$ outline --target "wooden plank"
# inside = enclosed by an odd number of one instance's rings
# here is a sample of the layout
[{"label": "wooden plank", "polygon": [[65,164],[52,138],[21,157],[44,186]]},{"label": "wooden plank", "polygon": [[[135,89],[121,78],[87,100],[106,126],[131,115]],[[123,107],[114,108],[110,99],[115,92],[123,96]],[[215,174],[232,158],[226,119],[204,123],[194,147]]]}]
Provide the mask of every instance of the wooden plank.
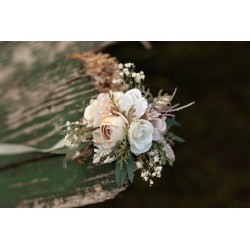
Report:
[{"label": "wooden plank", "polygon": [[[92,78],[83,75],[83,66],[77,61],[65,57],[66,54],[83,51],[96,50],[103,46],[103,43],[81,42],[25,42],[21,43],[0,43],[0,109],[1,121],[0,142],[23,143],[42,148],[50,147],[62,138],[59,134],[59,127],[69,120],[73,121],[81,119],[82,114],[77,111],[82,101],[96,96],[98,92],[94,87],[94,82]],[[82,166],[71,161],[66,170],[62,168],[63,156],[33,153],[29,154],[10,156],[1,156],[0,161],[0,207],[7,207],[34,207],[70,207],[83,206],[113,198],[126,187],[118,189],[115,182],[113,165],[95,166],[89,161]]]}]

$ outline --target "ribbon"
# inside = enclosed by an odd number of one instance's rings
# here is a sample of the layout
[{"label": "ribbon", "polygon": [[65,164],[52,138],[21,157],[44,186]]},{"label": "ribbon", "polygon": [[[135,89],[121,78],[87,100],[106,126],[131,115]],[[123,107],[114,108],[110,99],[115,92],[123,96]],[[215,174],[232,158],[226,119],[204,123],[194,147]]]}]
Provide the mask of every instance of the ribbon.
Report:
[{"label": "ribbon", "polygon": [[12,155],[28,153],[35,152],[48,153],[61,154],[65,154],[66,152],[66,150],[64,148],[64,139],[62,139],[53,146],[50,148],[45,149],[41,149],[30,146],[23,144],[16,144],[4,143],[0,143],[0,155]]}]

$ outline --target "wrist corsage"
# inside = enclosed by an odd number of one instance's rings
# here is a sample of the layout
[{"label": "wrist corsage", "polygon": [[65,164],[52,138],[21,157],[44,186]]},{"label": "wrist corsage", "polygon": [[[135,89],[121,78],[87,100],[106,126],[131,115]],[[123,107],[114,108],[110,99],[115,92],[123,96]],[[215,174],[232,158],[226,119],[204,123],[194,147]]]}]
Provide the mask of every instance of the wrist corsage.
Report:
[{"label": "wrist corsage", "polygon": [[83,154],[93,158],[93,164],[100,165],[115,162],[115,176],[118,186],[122,186],[128,180],[133,183],[134,175],[134,171],[138,169],[141,171],[141,176],[150,186],[154,183],[153,179],[161,177],[161,173],[165,164],[168,163],[172,166],[175,160],[175,155],[172,148],[174,141],[182,141],[182,139],[171,132],[171,127],[179,124],[175,119],[174,113],[193,104],[193,102],[180,108],[178,104],[172,106],[172,101],[176,92],[176,89],[172,95],[164,94],[160,91],[157,97],[153,97],[149,90],[143,85],[145,78],[144,72],[135,72],[135,65],[132,63],[120,64],[112,80],[112,89],[105,93],[100,93],[97,97],[84,106],[83,111],[83,119],[79,121],[68,121],[63,128],[63,133],[65,137],[65,145],[67,148],[67,152],[64,163],[65,168],[68,159],[80,159]]}]

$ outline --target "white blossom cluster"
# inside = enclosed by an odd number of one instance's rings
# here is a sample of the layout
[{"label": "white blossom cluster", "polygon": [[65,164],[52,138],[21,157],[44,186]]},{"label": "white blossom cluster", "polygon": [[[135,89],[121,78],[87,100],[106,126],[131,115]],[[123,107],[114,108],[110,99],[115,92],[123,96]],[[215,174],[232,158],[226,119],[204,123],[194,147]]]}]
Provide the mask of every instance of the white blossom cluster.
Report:
[{"label": "white blossom cluster", "polygon": [[[77,121],[74,123],[72,123],[68,121],[66,124],[66,134],[64,138],[65,140],[65,146],[72,150],[73,149],[77,148],[79,145],[80,144],[86,142],[87,138],[87,134],[86,133],[82,133],[81,128],[82,125],[81,125],[79,121]],[[78,151],[77,150],[76,155],[78,155],[81,153]]]},{"label": "white blossom cluster", "polygon": [[137,162],[136,163],[137,168],[141,170],[141,176],[144,181],[148,182],[150,186],[154,184],[154,180],[153,182],[152,178],[160,178],[163,167],[161,166],[165,160],[166,159],[162,159],[162,158],[157,150],[156,149],[148,152],[144,158],[143,157],[139,157]]},{"label": "white blossom cluster", "polygon": [[128,63],[122,64],[121,62],[118,66],[119,72],[118,70],[119,76],[119,78],[113,80],[112,83],[115,84],[123,84],[124,89],[122,90],[126,90],[129,89],[130,85],[129,83],[133,82],[137,84],[142,84],[145,78],[145,75],[143,71],[138,72],[134,72],[135,66],[133,63]]}]

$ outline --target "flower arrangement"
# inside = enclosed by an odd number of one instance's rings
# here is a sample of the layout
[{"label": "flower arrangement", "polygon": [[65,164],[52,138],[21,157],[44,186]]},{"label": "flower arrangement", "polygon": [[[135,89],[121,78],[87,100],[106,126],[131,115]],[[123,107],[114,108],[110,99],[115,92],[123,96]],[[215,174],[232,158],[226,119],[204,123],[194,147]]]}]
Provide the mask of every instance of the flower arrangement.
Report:
[{"label": "flower arrangement", "polygon": [[65,145],[67,148],[67,152],[64,164],[66,166],[67,159],[76,158],[81,155],[86,148],[92,148],[94,153],[93,158],[93,163],[99,165],[109,163],[116,161],[115,175],[118,186],[122,186],[128,178],[133,183],[134,171],[138,168],[141,172],[141,176],[150,186],[154,183],[153,178],[160,178],[163,167],[167,162],[172,166],[175,160],[175,155],[172,149],[175,141],[182,141],[182,139],[171,132],[171,127],[178,124],[173,113],[194,104],[192,103],[179,108],[178,104],[172,106],[172,101],[176,92],[176,89],[172,95],[164,94],[160,91],[157,97],[153,97],[149,90],[143,84],[145,77],[144,72],[136,72],[134,63],[118,64],[116,77],[112,81],[115,90],[111,90],[107,93],[101,93],[84,108],[84,113],[82,121],[70,122],[68,121],[64,129]]}]

